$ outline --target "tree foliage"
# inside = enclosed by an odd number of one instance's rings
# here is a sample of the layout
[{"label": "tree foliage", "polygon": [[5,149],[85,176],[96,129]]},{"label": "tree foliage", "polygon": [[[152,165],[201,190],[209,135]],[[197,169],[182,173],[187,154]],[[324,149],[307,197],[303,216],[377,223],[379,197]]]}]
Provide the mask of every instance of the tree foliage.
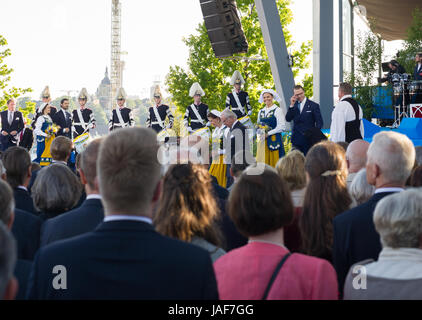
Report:
[{"label": "tree foliage", "polygon": [[413,19],[411,24],[407,31],[407,39],[404,40],[404,49],[400,51],[399,55],[397,58],[398,62],[404,67],[407,73],[412,74],[414,70],[415,64],[415,54],[422,52],[422,11],[420,8],[416,8],[413,12]]},{"label": "tree foliage", "polygon": [[[14,70],[6,65],[4,61],[7,57],[11,55],[11,51],[10,48],[7,48],[7,40],[0,34],[0,90],[2,90],[2,95],[0,95],[0,111],[6,109],[7,100],[11,98],[19,98],[17,97],[33,90],[30,88],[23,88],[9,87],[9,83],[11,79],[11,75]],[[30,104],[25,112],[30,112]]]},{"label": "tree foliage", "polygon": [[368,30],[367,32],[357,34],[357,44],[355,47],[355,70],[354,74],[346,74],[345,77],[346,81],[351,83],[355,89],[355,93],[354,95],[358,103],[362,106],[365,118],[369,120],[372,118],[373,108],[373,99],[374,91],[373,87],[379,65],[379,61],[383,51],[383,46],[379,46],[379,41],[378,37]]},{"label": "tree foliage", "polygon": [[[188,95],[190,86],[195,82],[199,82],[207,95],[202,100],[212,109],[224,110],[226,96],[232,89],[229,83],[230,78],[235,70],[239,70],[246,81],[244,90],[248,92],[253,110],[252,118],[256,120],[257,112],[261,107],[258,102],[260,91],[264,88],[275,88],[257,12],[253,0],[238,0],[237,5],[243,29],[249,45],[248,53],[237,56],[247,58],[262,58],[262,60],[230,59],[219,59],[215,57],[204,23],[200,24],[194,33],[183,40],[189,50],[188,71],[179,66],[171,66],[166,79],[166,84],[174,102],[181,112],[185,111],[186,107],[192,103],[192,99]],[[301,69],[309,68],[310,63],[308,57],[312,49],[312,42],[302,43],[297,50],[292,48],[295,44],[287,27],[292,22],[293,16],[289,8],[290,0],[276,0],[287,46],[295,58],[293,72],[295,77]],[[307,77],[308,90],[310,77]]]}]

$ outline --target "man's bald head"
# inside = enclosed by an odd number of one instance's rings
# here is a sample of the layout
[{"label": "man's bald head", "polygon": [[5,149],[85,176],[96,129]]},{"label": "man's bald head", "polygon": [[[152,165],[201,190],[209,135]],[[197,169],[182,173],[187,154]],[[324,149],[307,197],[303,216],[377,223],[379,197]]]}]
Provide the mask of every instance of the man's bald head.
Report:
[{"label": "man's bald head", "polygon": [[350,143],[347,149],[346,153],[346,157],[349,173],[358,173],[361,169],[365,168],[367,159],[367,152],[370,144],[366,141],[359,139]]}]

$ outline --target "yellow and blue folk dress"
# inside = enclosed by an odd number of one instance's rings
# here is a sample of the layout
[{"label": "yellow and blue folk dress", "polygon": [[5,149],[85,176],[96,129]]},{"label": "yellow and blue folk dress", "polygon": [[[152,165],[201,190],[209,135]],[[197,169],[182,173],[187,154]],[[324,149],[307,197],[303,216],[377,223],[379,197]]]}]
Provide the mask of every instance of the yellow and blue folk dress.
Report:
[{"label": "yellow and blue folk dress", "polygon": [[224,147],[224,135],[227,128],[224,124],[221,128],[216,127],[212,134],[212,151],[213,161],[210,167],[209,171],[212,176],[216,177],[218,184],[222,187],[226,188],[227,184],[227,165],[224,160],[225,156]]}]

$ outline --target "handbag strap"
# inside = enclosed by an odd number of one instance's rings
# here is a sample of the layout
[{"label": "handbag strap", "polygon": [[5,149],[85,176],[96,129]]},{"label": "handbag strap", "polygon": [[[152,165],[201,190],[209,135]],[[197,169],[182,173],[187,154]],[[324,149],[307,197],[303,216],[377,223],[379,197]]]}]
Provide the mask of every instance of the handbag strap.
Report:
[{"label": "handbag strap", "polygon": [[279,263],[274,271],[270,280],[263,295],[262,300],[266,300],[274,282],[280,270],[286,261],[291,255],[292,253],[291,254],[290,252],[286,254]]}]

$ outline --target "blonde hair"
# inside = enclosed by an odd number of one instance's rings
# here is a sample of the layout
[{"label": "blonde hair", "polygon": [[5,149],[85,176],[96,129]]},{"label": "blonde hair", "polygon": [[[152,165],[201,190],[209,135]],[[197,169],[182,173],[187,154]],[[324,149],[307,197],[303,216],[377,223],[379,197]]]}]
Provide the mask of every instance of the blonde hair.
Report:
[{"label": "blonde hair", "polygon": [[144,213],[148,210],[152,200],[161,175],[161,166],[157,158],[158,146],[156,133],[152,129],[146,128],[135,127],[121,129],[114,131],[101,142],[97,163],[97,173],[100,191],[103,199],[107,214],[114,211],[120,213],[136,215]]},{"label": "blonde hair", "polygon": [[306,185],[305,162],[305,157],[301,151],[297,150],[293,150],[279,160],[276,165],[276,169],[278,173],[287,183],[290,190],[291,191],[303,189]]}]

